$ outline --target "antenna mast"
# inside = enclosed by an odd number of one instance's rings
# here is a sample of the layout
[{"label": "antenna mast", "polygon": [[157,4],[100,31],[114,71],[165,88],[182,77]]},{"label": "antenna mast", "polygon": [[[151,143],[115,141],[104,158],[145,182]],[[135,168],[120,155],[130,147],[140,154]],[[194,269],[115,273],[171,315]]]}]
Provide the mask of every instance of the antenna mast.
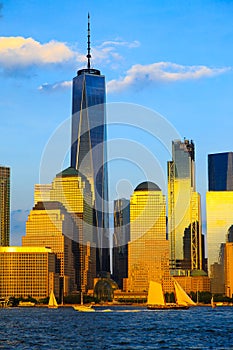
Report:
[{"label": "antenna mast", "polygon": [[91,56],[90,51],[91,53],[90,42],[90,15],[88,12],[88,31],[87,40],[88,38],[87,45],[87,54],[86,56],[88,60],[87,64],[87,68],[90,69],[91,65],[90,62]]}]

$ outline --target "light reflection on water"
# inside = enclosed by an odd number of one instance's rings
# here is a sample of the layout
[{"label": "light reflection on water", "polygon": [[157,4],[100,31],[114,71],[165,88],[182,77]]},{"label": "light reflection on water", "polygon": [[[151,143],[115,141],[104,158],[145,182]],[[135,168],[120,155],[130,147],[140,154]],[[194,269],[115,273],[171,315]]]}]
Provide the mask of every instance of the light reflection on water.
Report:
[{"label": "light reflection on water", "polygon": [[233,307],[220,307],[213,309],[209,307],[198,307],[187,310],[173,310],[153,311],[142,308],[124,307],[108,307],[113,311],[105,312],[103,308],[97,308],[95,313],[80,313],[70,308],[63,307],[58,309],[36,308],[18,308],[0,309],[0,349],[64,349],[68,350],[73,349],[115,349],[130,349],[134,350],[143,349],[233,349],[233,334],[232,327]]}]

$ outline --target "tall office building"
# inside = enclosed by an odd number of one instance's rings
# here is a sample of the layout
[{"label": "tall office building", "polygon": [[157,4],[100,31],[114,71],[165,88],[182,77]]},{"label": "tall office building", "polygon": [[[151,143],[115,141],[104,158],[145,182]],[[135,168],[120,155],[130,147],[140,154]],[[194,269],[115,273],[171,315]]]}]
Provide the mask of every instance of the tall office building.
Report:
[{"label": "tall office building", "polygon": [[9,246],[10,236],[10,169],[11,168],[7,167],[0,166],[0,231],[0,246]]},{"label": "tall office building", "polygon": [[59,275],[61,280],[60,291],[60,296],[64,295],[68,295],[72,292],[77,290],[76,266],[77,262],[76,258],[77,254],[77,247],[72,239],[75,233],[76,226],[72,218],[67,212],[64,206],[59,202],[52,201],[48,202],[38,202],[30,212],[26,225],[26,235],[22,237],[22,243],[23,247],[49,247],[56,256],[56,265],[55,272]]},{"label": "tall office building", "polygon": [[224,152],[226,153],[209,154],[208,157],[208,177],[209,191],[233,191],[233,152]]},{"label": "tall office building", "polygon": [[109,224],[108,213],[108,180],[107,163],[106,128],[105,97],[105,77],[101,74],[99,70],[91,68],[90,39],[90,23],[88,14],[88,41],[87,68],[78,70],[77,75],[73,80],[72,117],[72,124],[71,167],[76,169],[87,178],[91,185],[94,198],[94,225],[96,229],[97,261],[97,272],[110,271],[109,238],[109,232],[108,228]]},{"label": "tall office building", "polygon": [[172,161],[168,161],[168,224],[170,247],[170,261],[172,273],[177,274],[184,273],[188,270],[197,270],[202,269],[202,246],[201,223],[201,214],[200,195],[195,190],[195,152],[194,143],[187,140],[182,141],[178,140],[172,141]]},{"label": "tall office building", "polygon": [[93,283],[96,276],[96,258],[95,253],[96,253],[93,235],[93,221],[92,198],[91,188],[89,182],[82,176],[79,173],[76,169],[70,167],[57,174],[53,181],[50,193],[50,199],[53,201],[58,201],[62,203],[74,221],[76,225],[75,235],[72,238],[77,246],[78,251],[77,262],[77,289],[85,293],[88,289],[93,289]]},{"label": "tall office building", "polygon": [[123,287],[123,279],[128,277],[128,244],[130,237],[130,201],[126,199],[122,198],[114,201],[114,224],[113,247],[113,278],[117,283],[120,289],[124,288]]},{"label": "tall office building", "polygon": [[149,283],[151,280],[160,282],[165,281],[170,278],[169,267],[169,243],[166,237],[166,206],[165,197],[162,193],[161,189],[155,184],[151,182],[144,182],[137,186],[133,194],[130,199],[130,241],[128,245],[128,279],[125,287],[127,291],[140,292],[148,290]]},{"label": "tall office building", "polygon": [[226,292],[224,285],[225,284],[224,277],[224,263],[230,259],[226,260],[223,253],[230,250],[230,244],[225,250],[225,245],[226,241],[231,242],[231,227],[233,223],[233,152],[225,152],[223,153],[212,154],[208,155],[208,186],[209,190],[206,195],[206,208],[207,230],[208,260],[208,266],[211,283],[211,293],[220,293],[222,294]]}]

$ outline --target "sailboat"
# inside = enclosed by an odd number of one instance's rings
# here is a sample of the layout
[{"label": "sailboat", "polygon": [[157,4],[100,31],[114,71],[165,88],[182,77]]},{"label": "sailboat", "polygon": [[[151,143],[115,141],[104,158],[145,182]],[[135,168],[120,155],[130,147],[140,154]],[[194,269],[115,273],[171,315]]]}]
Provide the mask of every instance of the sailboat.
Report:
[{"label": "sailboat", "polygon": [[84,305],[83,302],[83,292],[81,292],[81,304],[79,305],[75,305],[73,306],[74,310],[81,312],[95,312],[95,309],[91,306],[93,305]]},{"label": "sailboat", "polygon": [[48,308],[58,308],[58,306],[53,290],[51,290],[49,301],[48,306]]},{"label": "sailboat", "polygon": [[188,309],[192,304],[192,306],[196,305],[183,289],[178,283],[178,282],[174,280],[175,293],[176,299],[176,303],[166,303],[161,283],[150,281],[148,296],[147,308],[150,309],[154,310],[158,309],[160,310],[175,309]]}]

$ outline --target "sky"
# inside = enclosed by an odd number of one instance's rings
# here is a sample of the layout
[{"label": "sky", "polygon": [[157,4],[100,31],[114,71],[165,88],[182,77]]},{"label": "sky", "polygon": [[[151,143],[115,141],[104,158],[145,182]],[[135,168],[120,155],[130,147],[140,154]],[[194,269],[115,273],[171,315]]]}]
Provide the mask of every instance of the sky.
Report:
[{"label": "sky", "polygon": [[[233,127],[233,62],[233,1],[221,0],[181,0],[177,1],[163,0],[94,1],[74,0],[61,1],[45,0],[1,0],[0,19],[0,107],[1,114],[0,164],[11,167],[11,209],[17,222],[23,221],[33,205],[33,194],[34,184],[39,183],[41,166],[48,144],[65,122],[70,124],[71,108],[71,82],[77,70],[86,66],[87,15],[90,11],[91,21],[91,41],[92,67],[99,69],[106,78],[108,104],[118,103],[121,107],[114,116],[124,114],[129,105],[137,108],[142,114],[139,125],[150,112],[154,110],[155,118],[151,129],[158,115],[166,125],[163,134],[162,146],[156,131],[149,135],[147,125],[145,130],[137,125],[125,125],[122,118],[118,125],[110,126],[108,132],[109,140],[117,140],[116,148],[123,149],[122,158],[120,149],[109,165],[111,195],[113,199],[124,192],[128,196],[137,185],[145,179],[145,172],[139,159],[145,157],[137,152],[137,147],[151,155],[156,164],[154,169],[152,163],[147,163],[150,180],[156,182],[166,194],[166,162],[171,159],[171,135],[165,132],[171,130],[182,138],[191,139],[195,142],[197,190],[201,193],[203,208],[207,189],[207,154],[213,153],[233,151],[232,131]],[[135,151],[130,156],[123,153],[128,149],[127,140]],[[66,127],[64,136],[66,143],[70,142],[70,129]],[[61,169],[54,168],[54,173],[46,178],[48,184]],[[64,157],[63,167],[70,165],[68,152]],[[169,135],[170,146],[166,146]]]}]

